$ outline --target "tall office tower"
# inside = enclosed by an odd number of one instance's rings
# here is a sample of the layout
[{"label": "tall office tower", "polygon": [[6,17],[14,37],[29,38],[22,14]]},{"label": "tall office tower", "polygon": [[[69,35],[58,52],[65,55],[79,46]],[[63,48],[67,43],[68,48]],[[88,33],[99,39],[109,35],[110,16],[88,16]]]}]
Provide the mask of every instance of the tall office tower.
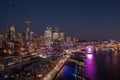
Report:
[{"label": "tall office tower", "polygon": [[74,36],[73,41],[73,43],[76,43],[76,38]]},{"label": "tall office tower", "polygon": [[58,28],[56,26],[53,32],[53,41],[58,40],[59,39],[59,35]]},{"label": "tall office tower", "polygon": [[44,46],[45,44],[45,40],[44,36],[40,36],[39,38],[40,44],[39,42],[39,46]]},{"label": "tall office tower", "polygon": [[24,46],[23,42],[23,38],[22,33],[16,33],[16,41],[14,45],[15,49],[14,47],[15,52],[19,52],[22,46],[23,47]]},{"label": "tall office tower", "polygon": [[10,27],[10,41],[14,41],[15,39],[15,29],[13,25]]},{"label": "tall office tower", "polygon": [[33,40],[34,32],[30,31],[30,38],[29,36],[30,40],[31,42]]},{"label": "tall office tower", "polygon": [[7,29],[6,37],[7,41],[14,41],[15,39],[15,29],[13,25],[11,26]]},{"label": "tall office tower", "polygon": [[3,41],[4,39],[4,41],[8,41],[8,28],[5,34],[4,35]]},{"label": "tall office tower", "polygon": [[27,46],[29,42],[30,36],[30,22],[29,21],[25,21],[24,24],[24,42],[26,43],[23,43]]},{"label": "tall office tower", "polygon": [[52,43],[52,30],[50,26],[47,26],[45,31],[44,32],[45,43],[46,47],[48,45],[49,47]]},{"label": "tall office tower", "polygon": [[67,43],[71,43],[72,42],[71,37],[72,36],[68,36],[67,35],[66,40]]},{"label": "tall office tower", "polygon": [[60,31],[59,36],[60,41],[64,41],[64,32],[61,32]]},{"label": "tall office tower", "polygon": [[21,42],[23,41],[22,34],[20,33],[16,33],[16,41]]}]

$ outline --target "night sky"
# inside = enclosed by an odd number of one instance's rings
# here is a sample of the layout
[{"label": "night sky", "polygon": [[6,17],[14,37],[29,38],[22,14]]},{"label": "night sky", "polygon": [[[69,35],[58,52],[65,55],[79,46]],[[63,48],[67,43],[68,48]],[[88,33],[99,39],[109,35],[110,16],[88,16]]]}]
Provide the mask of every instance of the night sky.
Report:
[{"label": "night sky", "polygon": [[98,39],[96,40],[103,39],[119,39],[120,37],[120,1],[112,0],[0,0],[0,30],[2,33],[5,32],[6,28],[10,26],[10,25],[14,25],[16,29],[16,32],[23,32],[24,28],[24,21],[29,20],[31,23],[31,30],[36,33],[42,34],[43,32],[43,31],[47,25],[51,25],[53,27],[58,27],[60,31],[64,31],[67,34],[78,37],[81,39]]}]

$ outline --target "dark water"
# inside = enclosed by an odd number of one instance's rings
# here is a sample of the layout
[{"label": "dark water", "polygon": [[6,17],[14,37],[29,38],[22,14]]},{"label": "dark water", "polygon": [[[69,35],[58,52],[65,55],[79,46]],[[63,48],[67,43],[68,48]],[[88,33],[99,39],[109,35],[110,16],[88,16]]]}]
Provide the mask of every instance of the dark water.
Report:
[{"label": "dark water", "polygon": [[[120,80],[120,52],[119,54],[116,50],[115,52],[99,52],[91,54],[87,54],[86,57],[87,55],[87,59],[85,61],[85,65],[86,65],[83,71],[85,75],[89,77],[90,79],[91,80]],[[74,66],[76,65],[70,65],[66,64],[62,69],[58,75],[56,79],[57,80],[79,80],[72,74],[76,73],[76,69],[78,69]]]},{"label": "dark water", "polygon": [[65,65],[63,69],[62,68],[62,72],[60,76],[62,76],[62,77],[58,79],[60,80],[75,80],[76,79],[73,74],[74,72],[75,74],[75,67],[71,66]]}]

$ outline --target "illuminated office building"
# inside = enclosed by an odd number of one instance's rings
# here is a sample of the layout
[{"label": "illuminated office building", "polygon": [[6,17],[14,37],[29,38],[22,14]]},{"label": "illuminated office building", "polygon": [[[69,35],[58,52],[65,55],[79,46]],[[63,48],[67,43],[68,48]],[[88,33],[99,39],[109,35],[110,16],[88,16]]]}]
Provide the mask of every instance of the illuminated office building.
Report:
[{"label": "illuminated office building", "polygon": [[45,31],[44,32],[45,45],[48,46],[46,45],[50,46],[52,43],[52,30],[50,26],[47,26]]},{"label": "illuminated office building", "polygon": [[26,43],[23,43],[27,46],[29,44],[30,36],[30,22],[29,21],[25,21],[24,24],[24,42]]},{"label": "illuminated office building", "polygon": [[13,25],[11,26],[7,29],[6,37],[7,41],[14,41],[15,39],[15,29]]},{"label": "illuminated office building", "polygon": [[59,35],[59,39],[62,41],[64,41],[64,32],[60,32]]},{"label": "illuminated office building", "polygon": [[71,37],[72,36],[67,36],[66,39],[66,43],[71,43],[72,42]]},{"label": "illuminated office building", "polygon": [[53,32],[53,41],[60,39],[59,38],[58,28],[55,28]]}]

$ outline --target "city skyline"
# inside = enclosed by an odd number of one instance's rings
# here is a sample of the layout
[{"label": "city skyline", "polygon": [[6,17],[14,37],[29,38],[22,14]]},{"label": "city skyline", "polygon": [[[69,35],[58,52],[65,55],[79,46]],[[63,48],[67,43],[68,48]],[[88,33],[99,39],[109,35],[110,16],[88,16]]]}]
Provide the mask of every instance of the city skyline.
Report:
[{"label": "city skyline", "polygon": [[10,26],[13,24],[17,31],[15,32],[23,32],[24,28],[24,24],[22,23],[27,20],[31,22],[31,27],[30,27],[33,32],[41,34],[43,33],[43,31],[47,25],[51,25],[53,27],[59,26],[57,27],[59,28],[67,34],[78,37],[81,39],[119,39],[120,35],[119,37],[120,31],[119,33],[120,25],[119,20],[120,16],[119,13],[120,13],[119,9],[120,7],[119,2],[116,2],[112,0],[100,1],[83,1],[75,0],[77,1],[69,0],[64,0],[56,1],[54,0],[50,1],[46,0],[42,1],[36,0],[37,1],[29,0],[25,0],[27,1],[21,0],[22,1],[14,0],[1,0],[0,3],[0,9],[1,13],[0,18],[0,31],[3,32]]}]

